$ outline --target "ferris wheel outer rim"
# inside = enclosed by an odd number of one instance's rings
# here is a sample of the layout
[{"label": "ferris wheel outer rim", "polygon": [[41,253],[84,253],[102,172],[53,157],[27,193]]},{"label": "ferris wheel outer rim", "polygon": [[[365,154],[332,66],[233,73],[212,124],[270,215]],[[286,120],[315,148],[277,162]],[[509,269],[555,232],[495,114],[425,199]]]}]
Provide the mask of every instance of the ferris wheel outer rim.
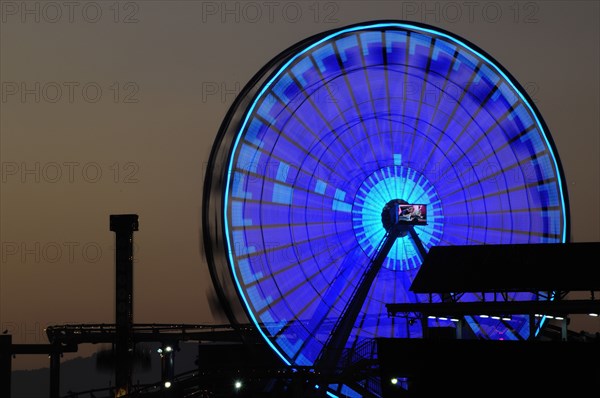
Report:
[{"label": "ferris wheel outer rim", "polygon": [[[211,231],[211,203],[214,207],[214,183],[215,177],[227,184],[226,180],[230,167],[223,167],[219,173],[215,169],[219,155],[226,154],[225,164],[229,165],[235,152],[234,141],[240,134],[245,124],[239,125],[253,109],[247,105],[255,103],[256,95],[263,92],[266,85],[272,83],[282,65],[286,65],[296,55],[300,55],[303,49],[314,46],[328,37],[363,28],[367,30],[386,26],[401,26],[409,29],[426,30],[436,35],[444,36],[476,53],[503,74],[506,79],[523,98],[525,104],[532,112],[536,121],[542,129],[542,134],[551,152],[552,159],[555,164],[563,205],[564,225],[560,240],[564,243],[570,241],[570,209],[568,193],[564,172],[557,148],[546,123],[534,102],[524,88],[504,66],[488,53],[470,41],[449,31],[430,25],[411,21],[393,20],[374,20],[340,27],[316,34],[300,41],[282,51],[274,57],[254,75],[244,87],[229,109],[222,123],[212,148],[204,183],[203,210],[203,222],[202,229],[207,261],[212,280],[220,300],[225,308],[231,304],[222,292],[217,291],[222,288],[218,275],[216,256],[224,257],[231,280],[235,280],[229,256],[221,250],[220,255],[215,248],[215,237]],[[224,212],[227,198],[222,190],[218,206],[222,218],[217,220],[221,238],[227,234],[226,216]],[[238,304],[250,321],[252,317],[248,305],[243,305],[244,297],[237,283],[235,289],[237,294]],[[228,314],[231,324],[237,324],[237,320]],[[232,125],[239,128],[232,129]],[[211,201],[206,201],[207,196]]]}]

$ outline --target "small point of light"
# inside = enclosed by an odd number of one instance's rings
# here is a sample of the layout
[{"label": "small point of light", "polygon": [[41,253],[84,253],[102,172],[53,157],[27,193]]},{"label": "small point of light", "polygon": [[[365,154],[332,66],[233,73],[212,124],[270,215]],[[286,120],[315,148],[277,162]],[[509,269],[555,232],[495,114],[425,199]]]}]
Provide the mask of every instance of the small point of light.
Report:
[{"label": "small point of light", "polygon": [[459,319],[453,318],[449,319],[454,322],[459,322]]},{"label": "small point of light", "polygon": [[550,319],[554,319],[554,317],[550,315],[546,315],[546,318]]},{"label": "small point of light", "polygon": [[428,319],[436,319],[436,317],[434,316],[428,316]]},{"label": "small point of light", "polygon": [[439,317],[439,320],[446,321],[449,319],[445,317]]},{"label": "small point of light", "polygon": [[163,351],[162,348],[158,348],[157,351],[159,354],[162,354]]},{"label": "small point of light", "polygon": [[391,384],[396,385],[398,383],[398,379],[396,378],[392,378],[391,380]]},{"label": "small point of light", "polygon": [[320,388],[319,385],[315,385],[314,387],[315,389],[319,389]]},{"label": "small point of light", "polygon": [[492,316],[491,318],[495,320],[499,320],[502,319],[498,316]]},{"label": "small point of light", "polygon": [[542,315],[540,314],[535,314],[535,317],[542,317]]},{"label": "small point of light", "polygon": [[480,318],[489,318],[489,316],[487,315],[480,315]]},{"label": "small point of light", "polygon": [[164,384],[165,389],[166,388],[170,388],[172,384],[170,381],[166,381]]},{"label": "small point of light", "polygon": [[564,317],[558,316],[554,318],[557,320],[564,320]]},{"label": "small point of light", "polygon": [[600,315],[596,313],[590,313],[589,316],[593,317],[597,317]]},{"label": "small point of light", "polygon": [[234,386],[237,389],[241,389],[242,385],[242,382],[238,380],[239,381],[235,381]]},{"label": "small point of light", "polygon": [[511,321],[512,320],[511,317],[502,317],[502,320],[507,321]]},{"label": "small point of light", "polygon": [[165,347],[165,351],[168,352],[174,351],[172,350],[174,349],[170,346],[166,346],[168,347]]}]

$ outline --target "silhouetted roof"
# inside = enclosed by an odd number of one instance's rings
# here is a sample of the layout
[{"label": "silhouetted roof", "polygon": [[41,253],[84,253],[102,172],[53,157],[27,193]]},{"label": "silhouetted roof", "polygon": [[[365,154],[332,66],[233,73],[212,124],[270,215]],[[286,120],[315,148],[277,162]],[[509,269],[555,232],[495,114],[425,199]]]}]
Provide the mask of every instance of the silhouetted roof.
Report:
[{"label": "silhouetted roof", "polygon": [[600,250],[600,241],[587,243],[490,245],[446,246],[437,246],[431,248],[412,284],[410,290],[417,293],[445,293],[511,291],[587,291],[600,290],[600,268],[598,261]]}]

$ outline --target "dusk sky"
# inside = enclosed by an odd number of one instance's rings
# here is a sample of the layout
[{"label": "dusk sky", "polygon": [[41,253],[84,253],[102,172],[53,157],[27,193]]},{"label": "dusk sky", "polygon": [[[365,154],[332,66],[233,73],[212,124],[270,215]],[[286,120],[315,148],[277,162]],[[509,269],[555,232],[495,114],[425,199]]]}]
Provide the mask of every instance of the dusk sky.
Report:
[{"label": "dusk sky", "polygon": [[[47,343],[43,329],[48,325],[71,323],[114,323],[114,233],[109,230],[109,214],[138,213],[140,228],[135,234],[135,322],[140,323],[216,323],[205,298],[212,285],[202,247],[201,224],[202,188],[210,151],[222,120],[239,91],[264,64],[294,43],[320,32],[363,21],[389,19],[417,21],[445,29],[477,45],[497,60],[527,89],[548,126],[564,168],[570,203],[572,240],[578,242],[600,241],[600,3],[596,1],[478,2],[333,1],[217,2],[207,1],[58,2],[0,1],[0,79],[1,83],[0,140],[1,180],[0,200],[0,331],[10,329],[15,343]],[[48,359],[43,356],[13,360],[14,369],[48,366]],[[574,317],[572,330],[600,331],[600,321]],[[79,355],[92,353],[97,347],[81,347]]]}]

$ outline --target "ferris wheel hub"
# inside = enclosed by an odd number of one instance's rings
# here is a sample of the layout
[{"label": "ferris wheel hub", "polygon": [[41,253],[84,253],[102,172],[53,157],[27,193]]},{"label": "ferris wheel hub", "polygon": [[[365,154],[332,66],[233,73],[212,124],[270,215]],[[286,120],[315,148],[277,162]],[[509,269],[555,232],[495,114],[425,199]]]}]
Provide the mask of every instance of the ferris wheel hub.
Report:
[{"label": "ferris wheel hub", "polygon": [[[380,168],[367,175],[355,193],[352,208],[352,225],[357,242],[366,254],[370,257],[374,256],[377,248],[384,237],[391,227],[399,221],[398,214],[398,205],[414,204],[418,203],[427,205],[429,213],[436,214],[443,214],[442,204],[439,199],[435,185],[436,179],[413,168],[398,164],[392,164]],[[399,238],[383,265],[384,268],[396,271],[405,271],[413,269],[420,264],[419,256],[413,245],[404,239],[399,239],[408,236],[407,228],[402,228]],[[427,233],[423,237],[424,244],[429,247],[439,244],[439,238],[430,231],[436,230],[443,231],[443,223],[441,218],[431,217],[429,223],[423,227]],[[395,206],[392,212],[397,215],[392,217],[390,206]]]}]

